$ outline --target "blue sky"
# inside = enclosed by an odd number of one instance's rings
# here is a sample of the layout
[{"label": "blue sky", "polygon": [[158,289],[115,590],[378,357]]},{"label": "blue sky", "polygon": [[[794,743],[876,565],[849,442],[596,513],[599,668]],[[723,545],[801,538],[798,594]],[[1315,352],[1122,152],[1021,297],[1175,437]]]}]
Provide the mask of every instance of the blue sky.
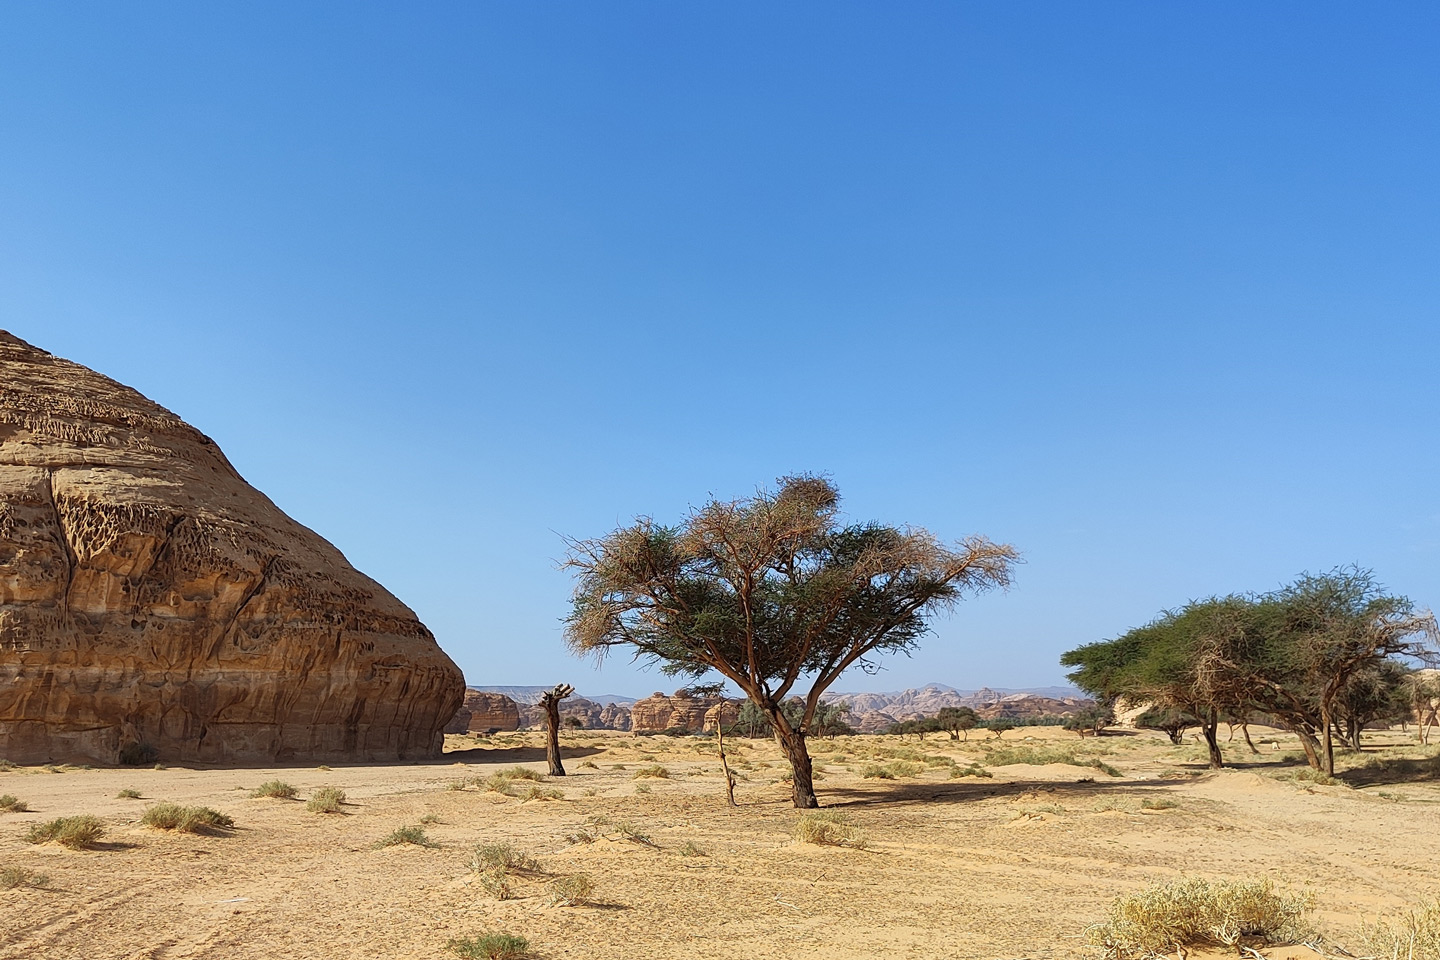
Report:
[{"label": "blue sky", "polygon": [[853,518],[922,525],[949,539],[976,532],[1015,544],[1027,558],[1012,591],[971,602],[879,678],[842,678],[841,689],[1057,683],[1060,651],[1119,632],[1195,595],[1272,587],[1302,572],[1357,561],[1424,605],[1440,604],[1436,360],[1440,339],[1440,9],[1424,4],[545,4],[7,4],[0,9],[0,327],[134,386],[213,436],[250,481],[415,608],[474,684],[575,682],[583,691],[642,694],[674,683],[612,659],[600,674],[564,653],[559,631],[569,592],[559,535],[597,536],[641,513],[670,521],[710,495],[734,498],[791,471],[829,472]]}]

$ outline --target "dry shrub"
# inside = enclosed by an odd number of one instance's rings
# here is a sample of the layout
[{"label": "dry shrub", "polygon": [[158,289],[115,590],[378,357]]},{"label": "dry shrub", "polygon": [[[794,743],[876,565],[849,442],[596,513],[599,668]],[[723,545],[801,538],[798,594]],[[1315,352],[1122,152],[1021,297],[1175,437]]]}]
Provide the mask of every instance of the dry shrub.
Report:
[{"label": "dry shrub", "polygon": [[1161,810],[1169,810],[1178,808],[1180,805],[1177,801],[1167,798],[1147,798],[1142,801],[1141,806],[1143,809],[1160,811]]},{"label": "dry shrub", "polygon": [[161,803],[145,811],[141,823],[159,829],[198,834],[228,829],[234,827],[234,820],[229,816],[207,807],[187,807],[172,803]]},{"label": "dry shrub", "polygon": [[346,803],[346,796],[343,790],[331,787],[324,787],[313,792],[311,797],[307,803],[307,811],[321,813],[342,813],[341,807]]},{"label": "dry shrub", "polygon": [[564,792],[557,788],[543,786],[533,783],[527,790],[518,795],[522,802],[534,800],[560,800],[564,798]]},{"label": "dry shrub", "polygon": [[632,775],[632,779],[651,778],[670,779],[670,773],[667,768],[661,765],[655,764],[642,767]]},{"label": "dry shrub", "polygon": [[12,795],[6,794],[0,796],[0,811],[9,812],[25,812],[29,809],[26,803]]},{"label": "dry shrub", "polygon": [[100,839],[105,833],[105,827],[100,819],[92,815],[79,815],[52,820],[46,823],[33,826],[24,839],[32,843],[56,842],[71,849],[89,849],[97,845]]},{"label": "dry shrub", "polygon": [[518,960],[530,956],[530,945],[527,939],[523,937],[504,933],[487,933],[472,938],[452,939],[447,946],[464,960]]},{"label": "dry shrub", "polygon": [[1195,946],[1277,945],[1305,940],[1312,933],[1304,917],[1311,905],[1310,896],[1278,894],[1269,880],[1213,881],[1200,878],[1186,878],[1151,887],[1135,895],[1117,898],[1111,906],[1109,919],[1086,929],[1087,942],[1103,948],[1108,958],[1155,957]]},{"label": "dry shrub", "polygon": [[141,799],[141,793],[137,790],[131,788],[127,788],[119,791],[116,796],[116,799]]},{"label": "dry shrub", "polygon": [[993,774],[977,763],[972,762],[968,766],[962,767],[958,765],[952,766],[949,771],[949,779],[956,779],[966,777],[987,778],[993,778]]},{"label": "dry shrub", "polygon": [[249,795],[253,798],[271,798],[291,800],[297,796],[298,790],[289,784],[277,779],[264,783]]},{"label": "dry shrub", "polygon": [[394,831],[389,835],[376,842],[375,846],[377,849],[391,846],[409,844],[429,848],[437,848],[439,844],[430,839],[420,826],[402,826]]},{"label": "dry shrub", "polygon": [[801,842],[821,845],[846,846],[862,850],[869,845],[862,832],[855,828],[844,814],[833,812],[816,812],[801,815],[795,826],[794,833],[796,839]]},{"label": "dry shrub", "polygon": [[50,881],[50,876],[22,867],[9,866],[0,869],[0,889],[13,889],[21,887],[42,888],[48,885]]},{"label": "dry shrub", "polygon": [[1368,953],[1385,960],[1440,960],[1440,898],[1395,918],[1382,918],[1374,925],[1361,928],[1361,936]]},{"label": "dry shrub", "polygon": [[512,780],[520,780],[539,781],[544,779],[545,775],[537,771],[517,765],[500,772],[500,775],[507,777]]},{"label": "dry shrub", "polygon": [[498,869],[506,871],[529,872],[536,872],[539,868],[538,862],[512,845],[507,843],[477,845],[473,850],[468,866],[473,871],[479,873],[488,870]]},{"label": "dry shrub", "polygon": [[583,874],[574,874],[556,878],[549,886],[548,901],[551,906],[572,906],[587,903],[595,887],[589,877]]},{"label": "dry shrub", "polygon": [[704,857],[708,856],[705,850],[692,841],[688,841],[678,849],[680,855],[686,857]]}]

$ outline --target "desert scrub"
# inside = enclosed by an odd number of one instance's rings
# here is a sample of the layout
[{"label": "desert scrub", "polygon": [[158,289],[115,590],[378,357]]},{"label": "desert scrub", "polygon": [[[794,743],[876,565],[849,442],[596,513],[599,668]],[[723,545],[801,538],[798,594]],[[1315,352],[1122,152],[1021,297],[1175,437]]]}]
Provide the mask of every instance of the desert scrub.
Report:
[{"label": "desert scrub", "polygon": [[667,768],[662,765],[657,764],[653,764],[639,768],[632,776],[632,779],[650,778],[669,779],[670,773]]},{"label": "desert scrub", "polygon": [[297,789],[289,784],[277,779],[262,784],[249,795],[253,798],[272,798],[290,800],[295,799],[298,793]]},{"label": "desert scrub", "polygon": [[473,938],[453,939],[447,944],[453,952],[465,960],[518,960],[530,956],[530,943],[525,937],[502,933],[486,933]]},{"label": "desert scrub", "polygon": [[311,812],[328,814],[344,812],[340,809],[346,802],[346,796],[343,790],[331,787],[324,787],[313,792],[305,807]]},{"label": "desert scrub", "polygon": [[538,872],[539,868],[538,862],[507,842],[498,844],[480,844],[473,849],[468,865],[471,870],[478,873],[495,869],[520,872]]},{"label": "desert scrub", "polygon": [[962,767],[957,764],[949,769],[949,779],[956,779],[966,777],[987,778],[993,778],[993,774],[977,763],[972,762],[968,766]]},{"label": "desert scrub", "polygon": [[9,866],[0,869],[0,889],[13,889],[21,887],[42,888],[49,884],[50,879],[48,875],[21,867]]},{"label": "desert scrub", "polygon": [[437,848],[439,844],[430,839],[421,826],[402,826],[375,843],[375,848],[379,849],[392,846],[409,844],[429,848]]},{"label": "desert scrub", "polygon": [[882,765],[874,764],[868,764],[861,770],[862,778],[872,778],[892,780],[901,777],[915,777],[920,775],[925,769],[921,763],[907,760],[893,760]]},{"label": "desert scrub", "polygon": [[1167,798],[1147,798],[1142,801],[1141,805],[1142,809],[1159,811],[1177,809],[1180,805],[1177,801]]},{"label": "desert scrub", "polygon": [[6,794],[0,796],[0,812],[25,812],[29,809],[26,803],[12,795]]},{"label": "desert scrub", "polygon": [[140,799],[142,795],[139,791],[131,788],[127,788],[119,791],[116,795],[116,799]]},{"label": "desert scrub", "polygon": [[574,874],[558,877],[549,884],[547,900],[551,906],[573,906],[588,902],[594,888],[593,883],[586,874]]},{"label": "desert scrub", "polygon": [[1361,927],[1360,935],[1368,953],[1379,958],[1402,958],[1406,960],[1440,960],[1440,898],[1396,917],[1379,919],[1375,925]]},{"label": "desert scrub", "polygon": [[94,848],[105,833],[105,827],[100,819],[92,815],[79,815],[71,817],[58,818],[43,824],[34,825],[23,839],[36,844],[54,842],[75,850]]},{"label": "desert scrub", "polygon": [[677,850],[680,855],[686,857],[707,857],[708,853],[692,841],[687,841]]},{"label": "desert scrub", "polygon": [[563,791],[557,788],[543,786],[533,783],[528,789],[518,795],[522,802],[536,800],[561,800],[565,797]]},{"label": "desert scrub", "polygon": [[1235,947],[1243,941],[1258,945],[1277,945],[1302,941],[1312,934],[1304,916],[1312,904],[1308,896],[1278,894],[1269,880],[1213,881],[1200,878],[1187,878],[1151,887],[1137,894],[1115,899],[1108,919],[1085,930],[1088,943],[1101,947],[1109,958],[1145,958],[1200,946]]},{"label": "desert scrub", "polygon": [[837,812],[815,812],[801,815],[794,829],[794,837],[800,842],[819,845],[846,846],[858,849],[864,849],[869,845],[863,833],[854,827],[845,815]]},{"label": "desert scrub", "polygon": [[1307,783],[1326,786],[1344,785],[1341,781],[1313,768],[1307,766],[1301,768],[1273,775],[1276,779],[1287,780],[1299,783]]},{"label": "desert scrub", "polygon": [[170,803],[160,803],[146,810],[141,819],[142,824],[158,829],[200,834],[233,828],[234,820],[229,816],[207,807],[191,807]]},{"label": "desert scrub", "polygon": [[599,769],[598,765],[589,760],[585,760],[578,765],[579,768],[584,769]]}]

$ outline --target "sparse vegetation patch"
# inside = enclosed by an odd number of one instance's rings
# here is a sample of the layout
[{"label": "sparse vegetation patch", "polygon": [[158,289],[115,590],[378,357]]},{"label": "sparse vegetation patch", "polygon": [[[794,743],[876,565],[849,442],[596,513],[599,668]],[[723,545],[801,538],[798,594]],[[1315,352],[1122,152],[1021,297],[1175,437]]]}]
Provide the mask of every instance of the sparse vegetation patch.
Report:
[{"label": "sparse vegetation patch", "polygon": [[318,813],[339,813],[343,812],[341,808],[346,802],[346,795],[343,790],[331,787],[324,787],[314,791],[306,806],[308,811]]},{"label": "sparse vegetation patch", "polygon": [[277,779],[264,783],[251,793],[251,798],[270,798],[292,800],[298,795],[298,790],[289,784]]},{"label": "sparse vegetation patch", "polygon": [[1382,918],[1374,924],[1362,928],[1361,937],[1368,954],[1388,960],[1440,960],[1440,898],[1395,917]]},{"label": "sparse vegetation patch", "polygon": [[233,818],[208,807],[196,806],[183,806],[172,803],[161,803],[148,809],[142,817],[142,823],[153,828],[199,834],[231,829],[234,825]]},{"label": "sparse vegetation patch", "polygon": [[43,824],[34,825],[23,839],[35,844],[55,842],[72,849],[90,849],[97,845],[100,839],[106,832],[102,821],[95,816],[86,814],[55,819]]},{"label": "sparse vegetation patch", "polygon": [[25,868],[14,866],[8,866],[0,869],[0,889],[13,889],[22,887],[41,888],[47,887],[51,879],[48,875]]},{"label": "sparse vegetation patch", "polygon": [[0,795],[0,811],[7,812],[25,812],[29,809],[26,803],[9,794]]},{"label": "sparse vegetation patch", "polygon": [[1085,930],[1088,942],[1103,949],[1109,958],[1148,958],[1199,946],[1278,945],[1302,941],[1312,933],[1305,916],[1312,903],[1308,896],[1279,894],[1269,880],[1213,881],[1200,878],[1187,878],[1151,887],[1137,894],[1115,899],[1108,919]]},{"label": "sparse vegetation patch", "polygon": [[831,811],[820,811],[801,815],[795,826],[794,835],[798,841],[818,845],[845,846],[857,849],[864,849],[869,845],[863,833],[853,826],[844,814]]},{"label": "sparse vegetation patch", "polygon": [[465,960],[518,960],[530,956],[530,945],[528,940],[523,937],[504,933],[486,933],[473,938],[453,939],[447,944],[452,951]]},{"label": "sparse vegetation patch", "polygon": [[437,848],[439,844],[430,839],[421,826],[402,826],[375,843],[375,848],[379,849],[391,846],[410,844],[426,848]]}]

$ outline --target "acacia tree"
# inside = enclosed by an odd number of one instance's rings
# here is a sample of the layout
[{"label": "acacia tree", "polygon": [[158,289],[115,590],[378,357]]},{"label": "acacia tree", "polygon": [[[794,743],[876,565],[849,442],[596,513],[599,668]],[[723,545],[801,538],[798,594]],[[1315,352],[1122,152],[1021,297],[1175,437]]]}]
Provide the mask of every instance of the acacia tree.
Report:
[{"label": "acacia tree", "polygon": [[968,732],[976,727],[979,721],[978,715],[972,708],[963,706],[941,708],[936,715],[935,719],[939,728],[949,734],[951,740],[959,741],[963,739],[968,741]]},{"label": "acacia tree", "polygon": [[[574,653],[602,655],[615,648],[630,648],[637,657],[658,663],[665,674],[699,677],[716,672],[737,686],[768,720],[794,771],[793,796],[796,808],[817,807],[807,743],[824,691],[852,666],[873,673],[878,655],[911,650],[927,631],[927,618],[975,592],[1008,585],[1017,556],[1014,548],[974,536],[948,548],[925,530],[872,523],[841,525],[838,490],[824,477],[782,477],[777,492],[759,491],[754,497],[728,502],[710,501],[670,527],[644,517],[597,540],[570,540],[567,565],[577,576],[571,615],[566,620],[565,639]],[[800,698],[799,720],[787,715],[781,704],[792,695]]]}]

